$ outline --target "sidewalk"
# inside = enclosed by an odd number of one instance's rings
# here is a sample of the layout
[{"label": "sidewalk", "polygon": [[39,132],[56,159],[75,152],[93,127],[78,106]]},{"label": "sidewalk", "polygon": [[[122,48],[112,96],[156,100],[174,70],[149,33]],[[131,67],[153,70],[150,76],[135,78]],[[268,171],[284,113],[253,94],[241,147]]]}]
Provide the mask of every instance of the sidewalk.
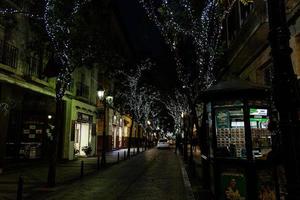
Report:
[{"label": "sidewalk", "polygon": [[[189,178],[191,183],[193,192],[195,199],[195,200],[212,199],[211,195],[209,190],[205,189],[204,184],[206,184],[203,179],[203,165],[201,155],[200,147],[198,146],[197,145],[195,149],[193,149],[193,164],[194,166],[190,166],[189,159],[190,153],[190,149],[188,146],[188,161],[185,163],[185,167],[188,173]],[[184,158],[181,155],[182,159]]]},{"label": "sidewalk", "polygon": [[[16,199],[18,180],[21,175],[24,181],[23,190],[23,197],[27,196],[34,191],[41,190],[50,189],[46,187],[48,168],[48,163],[44,161],[40,162],[36,161],[34,162],[27,162],[15,163],[8,166],[6,171],[2,174],[0,174],[0,200],[5,200]],[[93,174],[98,170],[97,162],[98,158],[96,157],[81,157],[76,160],[70,161],[60,161],[57,165],[57,171],[56,180],[57,186],[70,183],[76,180],[80,179],[81,173],[81,162],[83,161],[84,165],[83,166],[84,175]],[[106,158],[107,166],[113,165],[118,162],[118,153],[120,161],[124,160],[124,153],[125,151],[127,156],[127,149],[118,150],[106,153]],[[137,148],[131,148],[131,155],[137,152]],[[142,151],[141,147],[139,151]]]}]

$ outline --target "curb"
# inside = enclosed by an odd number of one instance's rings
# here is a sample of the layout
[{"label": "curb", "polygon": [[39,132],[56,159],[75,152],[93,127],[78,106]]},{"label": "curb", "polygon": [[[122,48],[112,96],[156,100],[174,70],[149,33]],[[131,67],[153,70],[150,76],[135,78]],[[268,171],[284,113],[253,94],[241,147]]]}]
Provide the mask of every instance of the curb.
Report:
[{"label": "curb", "polygon": [[177,156],[179,160],[181,166],[181,170],[184,184],[187,195],[187,200],[195,200],[195,198],[192,190],[191,183],[190,183],[188,175],[184,166],[184,164],[180,158],[180,157]]}]

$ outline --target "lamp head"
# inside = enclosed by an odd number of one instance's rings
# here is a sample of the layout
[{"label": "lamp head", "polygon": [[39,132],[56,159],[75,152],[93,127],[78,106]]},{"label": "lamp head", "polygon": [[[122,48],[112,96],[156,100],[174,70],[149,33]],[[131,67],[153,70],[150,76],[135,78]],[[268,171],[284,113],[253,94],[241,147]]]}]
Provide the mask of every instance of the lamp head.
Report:
[{"label": "lamp head", "polygon": [[97,91],[97,95],[101,101],[102,100],[104,99],[104,95],[105,91],[102,87],[99,87]]}]

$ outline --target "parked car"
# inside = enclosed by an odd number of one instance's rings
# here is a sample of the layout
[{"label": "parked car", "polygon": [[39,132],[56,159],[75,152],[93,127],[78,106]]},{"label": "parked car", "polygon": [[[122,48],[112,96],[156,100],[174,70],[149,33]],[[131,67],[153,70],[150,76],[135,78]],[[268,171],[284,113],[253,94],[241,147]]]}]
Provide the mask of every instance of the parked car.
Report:
[{"label": "parked car", "polygon": [[159,149],[162,148],[160,149],[165,148],[169,148],[170,147],[167,139],[159,139],[158,143],[157,144],[157,148]]}]

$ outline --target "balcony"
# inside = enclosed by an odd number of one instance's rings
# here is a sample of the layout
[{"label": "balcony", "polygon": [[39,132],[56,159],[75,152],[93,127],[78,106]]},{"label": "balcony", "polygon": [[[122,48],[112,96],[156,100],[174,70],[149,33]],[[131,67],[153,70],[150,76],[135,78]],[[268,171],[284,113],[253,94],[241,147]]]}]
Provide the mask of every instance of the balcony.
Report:
[{"label": "balcony", "polygon": [[86,98],[84,99],[88,99],[89,97],[89,86],[88,86],[81,82],[77,82],[76,85],[76,96]]},{"label": "balcony", "polygon": [[18,58],[18,48],[14,47],[15,46],[8,44],[10,43],[5,42],[2,40],[0,40],[0,63],[1,63],[15,69],[17,68]]},{"label": "balcony", "polygon": [[23,72],[25,76],[29,76],[30,77],[32,76],[40,78],[43,75],[40,72],[39,67],[39,63],[37,58],[33,57],[28,57],[27,60],[25,67],[23,68]]}]

